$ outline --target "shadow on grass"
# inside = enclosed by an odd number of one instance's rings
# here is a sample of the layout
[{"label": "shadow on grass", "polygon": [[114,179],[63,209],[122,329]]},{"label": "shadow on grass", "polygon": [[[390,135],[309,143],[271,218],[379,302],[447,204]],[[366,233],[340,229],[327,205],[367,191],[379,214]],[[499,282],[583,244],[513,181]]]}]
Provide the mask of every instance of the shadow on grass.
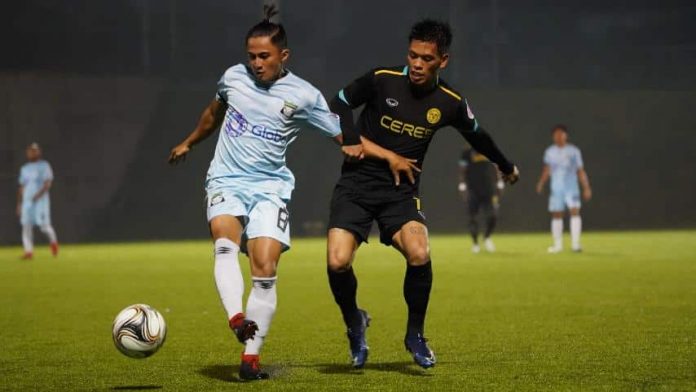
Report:
[{"label": "shadow on grass", "polygon": [[151,390],[160,389],[164,388],[160,385],[134,385],[130,386],[118,386],[111,388],[114,390]]},{"label": "shadow on grass", "polygon": [[347,374],[362,375],[365,370],[387,372],[399,373],[411,376],[422,377],[430,377],[433,375],[427,370],[419,368],[410,361],[396,361],[393,362],[367,363],[363,369],[354,369],[351,365],[332,363],[308,365],[307,368],[316,368],[318,372],[325,374]]},{"label": "shadow on grass", "polygon": [[198,373],[206,377],[222,381],[229,382],[244,382],[235,375],[239,373],[239,366],[227,365],[209,365],[199,369]]}]

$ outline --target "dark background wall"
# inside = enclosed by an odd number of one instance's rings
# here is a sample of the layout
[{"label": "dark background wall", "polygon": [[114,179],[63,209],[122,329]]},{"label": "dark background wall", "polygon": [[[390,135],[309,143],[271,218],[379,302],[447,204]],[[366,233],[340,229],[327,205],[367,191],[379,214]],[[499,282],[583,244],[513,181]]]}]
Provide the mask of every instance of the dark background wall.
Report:
[{"label": "dark background wall", "polygon": [[[282,20],[289,33],[292,52],[291,68],[330,96],[350,80],[373,66],[403,64],[408,27],[424,15],[449,20],[455,33],[451,65],[443,76],[467,96],[480,120],[523,171],[523,180],[505,193],[501,225],[504,230],[546,230],[546,199],[533,193],[543,150],[550,142],[549,127],[558,121],[570,124],[572,141],[582,147],[596,198],[583,209],[589,229],[689,227],[696,225],[694,168],[696,137],[696,3],[689,1],[545,1],[489,0],[408,2],[398,1],[281,1]],[[261,1],[44,1],[33,0],[6,4],[0,16],[0,44],[4,50],[0,60],[0,243],[16,243],[20,234],[14,211],[16,180],[26,144],[38,140],[57,175],[52,195],[54,224],[65,241],[204,237],[206,233],[203,205],[203,179],[215,142],[214,138],[195,148],[185,165],[172,169],[164,164],[168,149],[192,129],[200,111],[213,96],[217,79],[227,66],[244,60],[243,35],[260,17]],[[335,145],[315,135],[302,135],[290,150],[289,163],[298,180],[291,207],[294,235],[320,233],[328,215],[328,200],[342,160]],[[464,208],[456,192],[456,162],[464,141],[450,129],[437,134],[426,162],[422,193],[431,228],[435,231],[463,231]]]}]

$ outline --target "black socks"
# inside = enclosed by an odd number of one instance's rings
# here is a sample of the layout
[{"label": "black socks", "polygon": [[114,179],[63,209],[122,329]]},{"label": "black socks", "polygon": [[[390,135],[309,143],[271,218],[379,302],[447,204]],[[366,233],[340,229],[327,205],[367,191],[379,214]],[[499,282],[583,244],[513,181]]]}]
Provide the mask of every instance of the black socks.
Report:
[{"label": "black socks", "polygon": [[419,334],[423,334],[425,317],[432,285],[432,265],[430,260],[426,264],[419,266],[413,266],[407,265],[406,275],[405,275],[403,291],[408,308],[408,314],[407,335]]},{"label": "black socks", "polygon": [[356,300],[357,286],[357,280],[351,266],[349,269],[339,272],[327,269],[330,287],[336,302],[340,308],[345,323],[348,329],[355,324],[358,319],[359,314]]}]

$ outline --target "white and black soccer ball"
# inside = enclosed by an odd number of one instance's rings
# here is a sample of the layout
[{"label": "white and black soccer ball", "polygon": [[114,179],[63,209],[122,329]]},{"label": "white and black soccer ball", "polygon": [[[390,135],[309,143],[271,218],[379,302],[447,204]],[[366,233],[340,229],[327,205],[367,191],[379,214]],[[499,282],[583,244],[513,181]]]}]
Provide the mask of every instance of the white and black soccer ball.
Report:
[{"label": "white and black soccer ball", "polygon": [[156,309],[144,304],[134,304],[123,309],[116,317],[113,323],[112,334],[113,340],[115,345],[120,352],[129,357],[136,358],[144,358],[153,355],[164,343],[166,336],[166,324],[163,317]]}]

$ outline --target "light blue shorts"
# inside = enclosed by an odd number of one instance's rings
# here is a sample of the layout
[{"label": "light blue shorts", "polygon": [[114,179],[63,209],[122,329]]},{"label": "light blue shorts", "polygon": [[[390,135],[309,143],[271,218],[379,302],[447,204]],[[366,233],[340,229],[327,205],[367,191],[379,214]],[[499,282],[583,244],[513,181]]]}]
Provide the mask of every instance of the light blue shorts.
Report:
[{"label": "light blue shorts", "polygon": [[51,224],[50,211],[50,200],[48,197],[44,197],[36,202],[26,201],[22,203],[21,209],[20,224],[25,225],[46,226]]},{"label": "light blue shorts", "polygon": [[244,229],[241,248],[244,252],[246,248],[246,242],[250,239],[261,237],[270,237],[282,243],[284,252],[290,248],[290,217],[284,200],[274,194],[247,192],[225,188],[208,189],[206,198],[207,218],[209,222],[216,216],[229,215],[240,218],[244,225]]},{"label": "light blue shorts", "polygon": [[579,192],[569,191],[564,192],[552,192],[549,198],[549,202],[548,207],[549,212],[563,212],[566,208],[570,209],[581,208],[581,201]]}]

